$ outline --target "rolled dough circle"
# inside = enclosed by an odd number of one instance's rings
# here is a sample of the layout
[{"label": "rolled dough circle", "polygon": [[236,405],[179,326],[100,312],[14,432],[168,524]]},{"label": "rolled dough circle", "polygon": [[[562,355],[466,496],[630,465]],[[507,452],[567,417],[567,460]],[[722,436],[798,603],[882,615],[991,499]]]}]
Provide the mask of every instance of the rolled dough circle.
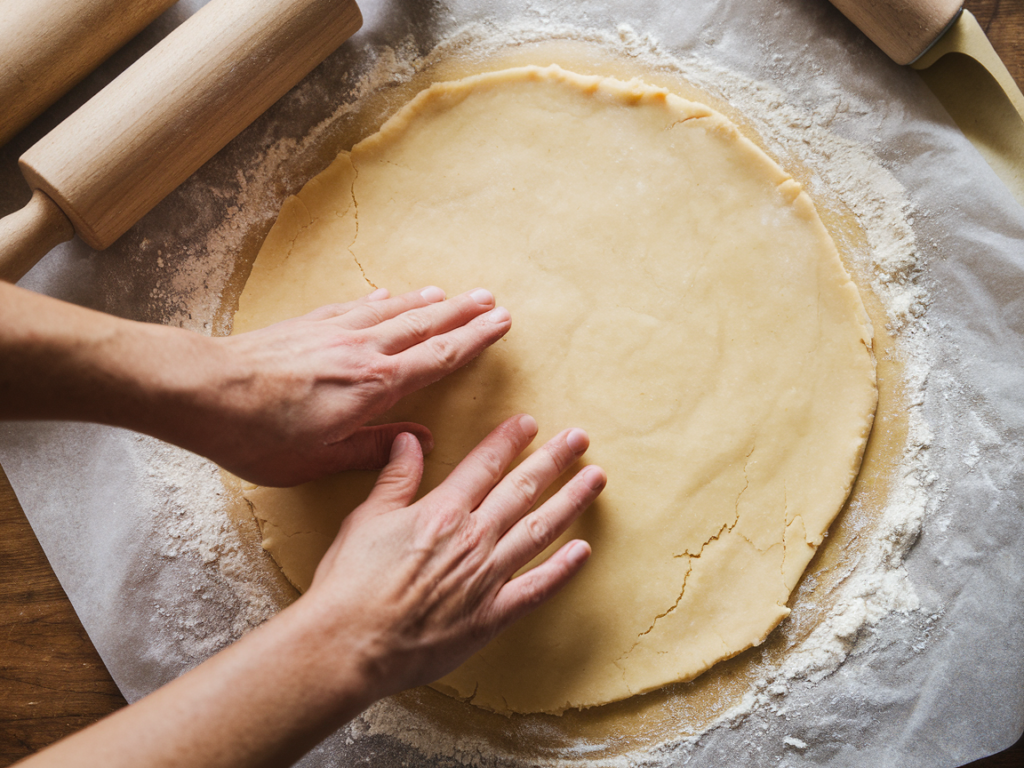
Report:
[{"label": "rolled dough circle", "polygon": [[[599,501],[564,535],[591,541],[593,558],[563,592],[498,638],[434,687],[497,712],[554,712],[595,706],[695,677],[716,663],[761,642],[788,613],[787,599],[852,488],[871,426],[877,399],[870,327],[862,302],[810,200],[801,187],[719,113],[641,82],[582,76],[552,66],[516,68],[433,85],[286,202],[256,261],[234,319],[237,334],[384,286],[396,293],[438,282],[452,293],[483,285],[513,313],[513,331],[469,367],[398,404],[383,420],[416,420],[431,427],[436,440],[420,493],[430,490],[501,419],[520,410],[534,414],[543,430],[536,443],[570,425],[587,428],[593,441],[586,460],[606,467],[611,482]],[[366,497],[374,476],[350,472],[294,489],[247,489],[268,550],[297,589],[306,589],[343,516]]]}]

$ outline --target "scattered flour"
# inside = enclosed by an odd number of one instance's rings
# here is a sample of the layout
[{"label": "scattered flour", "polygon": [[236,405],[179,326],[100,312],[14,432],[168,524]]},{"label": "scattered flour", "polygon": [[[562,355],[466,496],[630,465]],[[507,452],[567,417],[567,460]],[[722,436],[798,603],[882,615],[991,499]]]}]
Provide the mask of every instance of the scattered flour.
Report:
[{"label": "scattered flour", "polygon": [[795,737],[788,736],[783,739],[784,744],[792,747],[798,750],[803,750],[807,748],[807,743]]},{"label": "scattered flour", "polygon": [[[294,171],[290,159],[312,151],[337,122],[358,111],[362,97],[394,84],[408,81],[446,51],[484,55],[515,45],[561,38],[591,43],[628,56],[653,69],[673,73],[727,102],[747,117],[784,168],[789,157],[816,173],[811,183],[812,197],[838,201],[854,214],[867,236],[867,248],[854,248],[852,269],[870,283],[888,311],[888,327],[898,340],[905,371],[909,426],[908,442],[878,529],[861,541],[854,565],[839,588],[835,606],[812,630],[795,639],[782,664],[762,667],[744,698],[712,727],[732,727],[756,710],[784,711],[784,699],[794,681],[818,681],[836,670],[868,628],[894,612],[914,611],[920,604],[901,562],[919,533],[925,511],[930,433],[921,412],[929,359],[926,313],[928,295],[915,283],[921,260],[911,223],[914,213],[904,190],[868,147],[842,138],[829,130],[836,109],[807,112],[789,103],[781,92],[699,59],[674,57],[652,38],[623,25],[614,33],[560,25],[542,19],[512,27],[473,26],[460,30],[425,58],[411,41],[397,49],[377,49],[378,57],[333,115],[312,128],[302,140],[278,139],[237,173],[228,214],[170,275],[167,295],[189,295],[196,301],[187,309],[169,303],[166,321],[208,333],[236,254],[251,231],[267,227],[277,213],[283,193],[267,194],[268,187],[293,192],[309,173],[280,181]],[[225,515],[226,495],[216,467],[190,454],[141,438],[147,454],[163,558],[189,563],[191,590],[170,594],[159,610],[182,655],[197,662],[270,616],[293,596],[268,574],[269,562]],[[439,732],[426,720],[390,700],[376,704],[350,727],[348,740],[390,734],[435,760],[476,765],[518,765],[517,759],[485,740]],[[590,765],[676,764],[699,745],[701,735],[681,732],[656,755],[598,756],[600,745],[580,742],[578,749],[554,758],[532,758],[529,764],[544,765],[584,761]],[[788,735],[782,740],[793,752],[808,748],[806,741]],[[787,623],[800,621],[800,602]]]},{"label": "scattered flour", "polygon": [[172,641],[166,652],[189,665],[198,663],[274,615],[295,596],[268,567],[254,530],[248,539],[225,511],[230,501],[218,468],[202,457],[145,436],[137,436],[138,454],[144,464],[159,534],[158,556],[163,559],[160,582],[155,590],[156,612],[163,624],[161,636]]}]

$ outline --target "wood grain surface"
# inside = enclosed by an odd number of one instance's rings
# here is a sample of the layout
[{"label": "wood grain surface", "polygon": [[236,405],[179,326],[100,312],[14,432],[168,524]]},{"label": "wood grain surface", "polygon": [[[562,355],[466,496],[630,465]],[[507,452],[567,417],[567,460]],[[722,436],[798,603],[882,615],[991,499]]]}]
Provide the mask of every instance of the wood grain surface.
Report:
[{"label": "wood grain surface", "polygon": [[126,704],[99,657],[47,561],[11,489],[5,473],[0,468],[0,765],[7,765],[87,725]]},{"label": "wood grain surface", "polygon": [[[6,766],[126,705],[98,656],[51,569],[28,524],[4,474],[0,468],[0,766]],[[1019,0],[969,0],[966,5],[977,17],[1018,83],[1024,84],[1024,3]],[[970,768],[1024,768],[1024,743],[1020,742],[1005,752],[972,763]]]}]

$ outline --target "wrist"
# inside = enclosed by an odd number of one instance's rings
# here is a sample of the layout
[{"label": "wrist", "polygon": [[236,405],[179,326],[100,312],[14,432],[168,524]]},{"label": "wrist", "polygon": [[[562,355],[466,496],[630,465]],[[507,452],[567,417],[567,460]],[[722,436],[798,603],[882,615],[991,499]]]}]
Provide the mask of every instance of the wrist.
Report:
[{"label": "wrist", "polygon": [[108,401],[110,407],[90,419],[142,432],[200,453],[204,434],[216,432],[211,418],[216,412],[216,397],[219,389],[222,365],[217,346],[211,338],[178,328],[134,322],[120,328],[105,350],[97,350],[91,359],[104,361],[110,384],[109,391],[98,392],[95,400],[101,404]]},{"label": "wrist", "polygon": [[338,606],[317,599],[317,595],[307,593],[268,624],[266,628],[278,634],[278,645],[287,649],[292,667],[288,673],[291,678],[303,681],[303,696],[309,709],[307,718],[321,718],[322,735],[331,732],[392,691],[383,688],[375,651],[372,628],[363,626],[364,617],[345,611]]}]

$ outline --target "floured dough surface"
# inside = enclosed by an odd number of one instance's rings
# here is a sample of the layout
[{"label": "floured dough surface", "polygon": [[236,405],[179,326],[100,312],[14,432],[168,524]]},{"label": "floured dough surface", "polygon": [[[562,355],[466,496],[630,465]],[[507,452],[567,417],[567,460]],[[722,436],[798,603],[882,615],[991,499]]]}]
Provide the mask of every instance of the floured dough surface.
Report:
[{"label": "floured dough surface", "polygon": [[[435,685],[441,690],[498,712],[551,712],[594,706],[695,677],[712,665],[761,642],[789,611],[785,602],[852,487],[873,418],[876,396],[870,326],[859,296],[805,192],[719,113],[642,83],[581,76],[556,68],[526,67],[432,86],[286,202],[253,267],[233,324],[237,334],[384,286],[396,294],[436,283],[452,294],[485,285],[513,315],[513,330],[469,367],[398,404],[384,419],[420,421],[436,435],[421,493],[431,489],[500,420],[520,410],[534,414],[542,430],[535,445],[569,425],[587,428],[593,444],[585,459],[606,468],[610,483],[600,499],[564,536],[589,540],[594,556],[565,590]],[[364,499],[374,479],[370,473],[348,473],[294,489],[255,488],[245,491],[264,533],[264,544],[297,588],[305,588],[345,514]]]}]

